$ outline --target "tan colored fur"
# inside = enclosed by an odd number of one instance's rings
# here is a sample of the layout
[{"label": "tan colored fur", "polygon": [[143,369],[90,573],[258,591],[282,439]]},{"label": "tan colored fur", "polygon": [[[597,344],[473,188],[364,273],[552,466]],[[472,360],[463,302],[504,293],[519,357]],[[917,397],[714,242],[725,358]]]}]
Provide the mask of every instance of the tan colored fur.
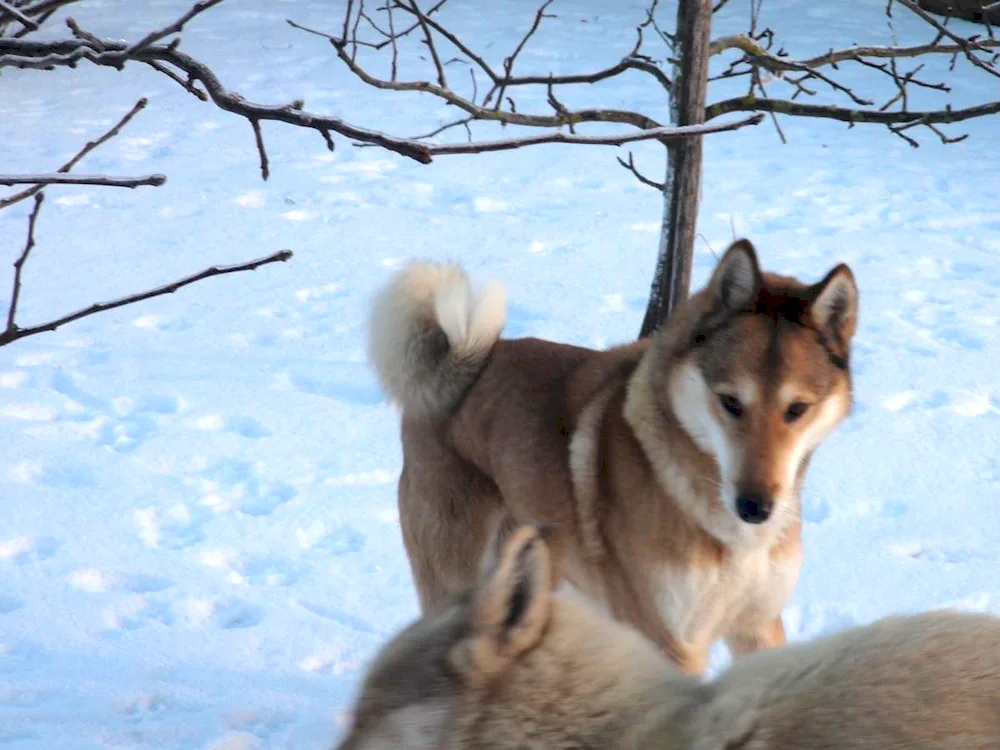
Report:
[{"label": "tan colored fur", "polygon": [[392,640],[379,652],[362,686],[352,723],[338,750],[487,750],[911,750],[984,750],[1000,747],[1000,619],[987,615],[942,611],[912,616],[895,616],[819,639],[759,652],[740,660],[709,684],[677,670],[655,647],[630,628],[552,591],[559,584],[546,543],[536,530],[521,528],[510,534],[490,568],[473,588],[453,594]]},{"label": "tan colored fur", "polygon": [[[741,653],[784,642],[780,613],[795,587],[801,560],[799,491],[811,453],[850,409],[849,343],[855,327],[857,291],[847,266],[839,266],[815,286],[760,271],[752,245],[740,240],[725,254],[707,286],[679,307],[656,336],[602,352],[535,339],[498,340],[502,294],[495,290],[476,303],[462,269],[416,262],[398,274],[375,301],[369,350],[381,383],[402,409],[403,469],[399,485],[400,522],[423,611],[472,582],[500,519],[556,525],[551,542],[572,586],[619,619],[631,624],[687,670],[702,672],[712,643],[723,637]],[[737,417],[720,404],[731,394],[746,412]],[[783,417],[796,402],[808,408],[793,421]]]}]

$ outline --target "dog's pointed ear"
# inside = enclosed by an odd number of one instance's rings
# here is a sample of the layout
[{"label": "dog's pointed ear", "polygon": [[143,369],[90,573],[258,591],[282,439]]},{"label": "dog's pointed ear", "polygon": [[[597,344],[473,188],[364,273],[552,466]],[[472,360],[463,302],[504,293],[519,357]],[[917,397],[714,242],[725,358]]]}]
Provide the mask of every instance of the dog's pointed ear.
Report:
[{"label": "dog's pointed ear", "polygon": [[825,278],[813,286],[812,293],[813,299],[809,306],[809,314],[815,327],[829,337],[840,346],[846,348],[857,328],[859,294],[853,273],[847,265],[841,264],[830,271]]},{"label": "dog's pointed ear", "polygon": [[505,513],[494,522],[487,547],[480,561],[479,570],[479,579],[484,580],[495,572],[505,552],[506,546],[513,534],[521,528],[512,515]]},{"label": "dog's pointed ear", "polygon": [[756,251],[752,243],[746,239],[741,239],[732,243],[719,262],[707,286],[711,291],[713,314],[725,314],[737,311],[750,305],[756,297],[761,285],[761,273]]},{"label": "dog's pointed ear", "polygon": [[474,591],[469,635],[455,646],[451,655],[452,664],[469,680],[479,682],[487,680],[501,673],[518,656],[538,643],[550,617],[555,579],[550,551],[544,537],[549,532],[546,527],[522,526],[511,531],[498,544],[497,551],[486,560],[484,572]]}]

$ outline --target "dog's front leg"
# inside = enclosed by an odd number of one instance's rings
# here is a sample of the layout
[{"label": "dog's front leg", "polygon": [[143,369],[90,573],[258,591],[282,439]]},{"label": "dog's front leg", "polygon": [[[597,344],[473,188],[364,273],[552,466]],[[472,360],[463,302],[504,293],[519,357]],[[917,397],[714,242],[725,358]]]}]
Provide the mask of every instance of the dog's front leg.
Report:
[{"label": "dog's front leg", "polygon": [[726,643],[734,659],[758,650],[780,646],[786,643],[786,634],[780,614],[772,620],[759,627],[745,630],[738,628],[726,636]]}]

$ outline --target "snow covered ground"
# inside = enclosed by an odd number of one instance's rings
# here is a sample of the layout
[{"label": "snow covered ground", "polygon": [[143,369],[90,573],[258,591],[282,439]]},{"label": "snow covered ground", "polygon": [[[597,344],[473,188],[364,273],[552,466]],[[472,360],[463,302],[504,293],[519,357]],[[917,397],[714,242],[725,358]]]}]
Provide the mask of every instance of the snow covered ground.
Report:
[{"label": "snow covered ground", "polygon": [[[656,195],[615,164],[615,150],[555,146],[476,157],[442,157],[429,167],[340,140],[332,155],[315,134],[265,122],[273,178],[262,184],[248,123],[198,101],[150,70],[81,69],[50,72],[5,71],[0,79],[0,172],[52,170],[146,95],[151,106],[119,137],[88,158],[79,171],[170,176],[162,189],[50,187],[25,277],[20,319],[27,324],[200,270],[292,248],[292,262],[205,282],[178,294],[91,318],[0,350],[0,745],[11,750],[324,748],[332,743],[368,656],[417,611],[396,519],[397,421],[364,363],[364,318],[371,293],[400,262],[413,255],[460,258],[472,271],[507,281],[511,305],[507,332],[602,346],[634,337],[641,320],[661,209]],[[818,453],[805,488],[805,570],[785,619],[792,640],[895,612],[952,604],[1000,612],[1000,236],[1000,119],[964,124],[969,140],[945,148],[928,132],[919,151],[881,129],[785,118],[785,147],[770,124],[708,138],[695,284],[700,285],[735,230],[756,242],[766,267],[815,280],[841,259],[851,264],[862,288],[862,317],[855,358],[857,408],[849,421]],[[284,17],[335,31],[342,6],[319,0],[232,0],[199,17],[186,32],[184,48],[211,63],[227,85],[256,100],[279,103],[303,96],[310,107],[405,136],[428,130],[454,114],[434,102],[368,90],[341,69],[326,42],[285,26]],[[523,71],[594,69],[618,59],[630,46],[643,3],[558,0],[558,14],[523,54]],[[855,42],[889,42],[881,0],[815,4],[767,0],[764,20],[779,26],[790,49],[803,55]],[[182,14],[190,0],[88,0],[72,10],[84,28],[133,40]],[[535,11],[533,0],[507,0],[503,14],[468,0],[446,17],[496,59],[512,47]],[[639,75],[613,87],[581,90],[569,105],[598,100],[665,118],[665,103]],[[952,78],[956,106],[997,98],[998,81],[962,65]],[[0,213],[4,269],[20,252],[30,201]],[[896,29],[902,43],[927,37],[899,8]],[[718,31],[744,28],[745,2],[728,6]],[[634,149],[645,172],[660,171],[657,147]]]}]

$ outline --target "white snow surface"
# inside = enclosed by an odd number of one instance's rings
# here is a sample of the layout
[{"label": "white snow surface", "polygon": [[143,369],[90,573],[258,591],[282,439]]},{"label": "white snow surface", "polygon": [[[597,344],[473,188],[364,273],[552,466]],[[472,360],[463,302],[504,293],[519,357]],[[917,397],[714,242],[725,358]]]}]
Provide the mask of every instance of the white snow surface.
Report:
[{"label": "white snow surface", "polygon": [[[460,259],[473,274],[505,280],[511,301],[507,336],[531,335],[600,347],[634,338],[641,320],[657,244],[659,197],[615,163],[616,149],[548,146],[482,156],[440,157],[430,167],[340,138],[332,155],[316,133],[264,122],[273,175],[262,183],[249,123],[198,101],[162,75],[135,65],[121,72],[82,65],[77,70],[5,71],[0,79],[0,172],[52,171],[146,94],[151,104],[121,135],[82,162],[80,173],[169,175],[162,188],[50,187],[25,275],[20,319],[24,326],[201,270],[292,248],[292,262],[206,281],[172,295],[90,318],[0,349],[0,744],[13,750],[325,748],[337,738],[368,658],[418,611],[396,519],[395,483],[401,465],[397,415],[382,397],[363,357],[368,300],[392,270],[411,256]],[[848,422],[818,451],[804,488],[805,561],[800,584],[784,616],[793,641],[893,613],[951,605],[1000,613],[1000,212],[1000,119],[957,125],[970,139],[945,147],[927,131],[918,150],[879,127],[783,118],[783,146],[771,124],[708,137],[694,285],[701,285],[734,232],[753,239],[767,268],[816,280],[840,260],[851,264],[861,288],[861,323],[855,346],[856,406]],[[402,136],[427,132],[456,114],[431,98],[373,91],[346,72],[325,40],[290,28],[284,18],[336,32],[343,4],[312,0],[231,0],[200,16],[185,31],[184,49],[210,63],[228,87],[258,101],[282,104],[303,96],[307,107]],[[645,8],[638,1],[561,0],[519,62],[521,72],[589,70],[611,64],[629,50]],[[837,4],[768,0],[764,12],[793,54],[805,56],[855,42],[892,43],[881,0]],[[461,2],[443,16],[499,64],[531,21],[535,1]],[[133,40],[183,14],[190,0],[89,0],[71,9],[84,29]],[[635,108],[666,120],[666,103],[657,87],[637,72],[614,84],[576,89],[565,103]],[[1000,83],[960,61],[953,75],[937,60],[928,69],[951,80],[956,107],[996,99]],[[22,247],[30,200],[0,213],[0,239],[7,271]],[[928,32],[898,6],[894,30],[902,44],[925,40]],[[719,33],[745,28],[746,2],[731,2],[718,24]],[[634,147],[640,167],[655,177],[662,170],[661,149],[647,144]],[[404,75],[425,63],[409,51],[400,62]],[[741,84],[714,87],[712,97],[743,92]],[[843,76],[860,84],[868,74],[843,66]],[[518,104],[545,109],[544,91]],[[0,309],[7,310],[10,283],[1,283]],[[59,16],[45,34],[63,34]],[[915,91],[915,108],[931,95]]]}]

